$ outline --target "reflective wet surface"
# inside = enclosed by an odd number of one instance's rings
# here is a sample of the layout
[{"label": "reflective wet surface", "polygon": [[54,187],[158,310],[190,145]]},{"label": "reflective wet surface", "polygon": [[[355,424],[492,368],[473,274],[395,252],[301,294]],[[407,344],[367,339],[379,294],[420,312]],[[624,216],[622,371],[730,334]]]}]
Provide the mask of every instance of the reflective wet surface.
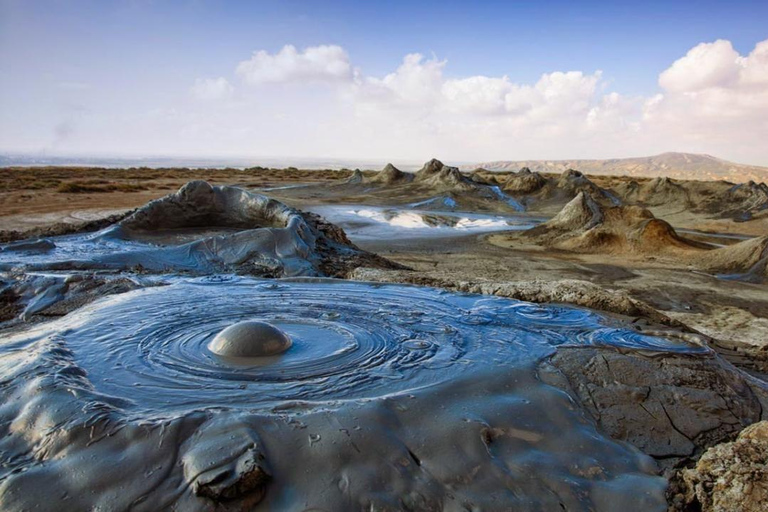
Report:
[{"label": "reflective wet surface", "polygon": [[[560,345],[598,345],[650,351],[695,352],[705,350],[681,341],[649,336],[611,325],[609,321],[587,310],[566,307],[542,306],[501,298],[449,293],[428,288],[394,285],[385,286],[333,280],[269,281],[245,278],[224,277],[181,280],[170,285],[139,290],[103,300],[50,325],[50,333],[72,350],[77,364],[83,368],[98,391],[130,401],[134,410],[151,412],[216,407],[259,409],[292,400],[323,401],[375,397],[429,387],[480,371],[501,372],[537,361]],[[226,359],[210,351],[209,342],[226,327],[248,320],[267,322],[291,337],[293,345],[282,354],[254,359]]]},{"label": "reflective wet surface", "polygon": [[342,227],[352,240],[376,240],[433,237],[449,237],[487,232],[510,230],[527,230],[545,219],[519,214],[505,214],[457,212],[445,207],[445,201],[453,201],[448,198],[435,198],[443,205],[443,209],[423,209],[433,205],[420,203],[406,207],[383,207],[350,205],[315,206],[308,209],[324,217],[329,221]]}]

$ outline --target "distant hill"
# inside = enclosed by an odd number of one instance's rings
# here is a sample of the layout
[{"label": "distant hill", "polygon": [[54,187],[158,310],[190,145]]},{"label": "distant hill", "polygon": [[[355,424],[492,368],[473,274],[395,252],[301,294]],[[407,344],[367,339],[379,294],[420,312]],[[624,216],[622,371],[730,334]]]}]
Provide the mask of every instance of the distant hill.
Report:
[{"label": "distant hill", "polygon": [[515,171],[528,166],[532,171],[560,173],[568,169],[575,169],[587,174],[600,175],[623,175],[637,177],[667,177],[675,179],[722,180],[738,183],[751,180],[757,182],[768,182],[768,167],[744,165],[726,161],[709,155],[671,152],[649,157],[596,160],[540,160],[518,161],[497,161],[480,163],[470,168],[480,167],[493,171]]}]

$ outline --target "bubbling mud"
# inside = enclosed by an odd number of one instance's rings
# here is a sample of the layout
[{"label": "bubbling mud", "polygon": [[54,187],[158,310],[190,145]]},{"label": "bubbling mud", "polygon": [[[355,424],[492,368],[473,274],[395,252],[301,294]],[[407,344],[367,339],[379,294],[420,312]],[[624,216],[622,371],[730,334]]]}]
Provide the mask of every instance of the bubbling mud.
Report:
[{"label": "bubbling mud", "polygon": [[[693,352],[706,350],[683,341],[647,336],[609,324],[605,318],[577,308],[533,305],[508,299],[446,293],[435,289],[326,280],[266,282],[242,278],[204,278],[123,294],[82,310],[58,327],[58,338],[73,350],[77,364],[85,369],[97,391],[133,402],[132,411],[153,412],[214,407],[265,409],[289,400],[322,401],[370,398],[432,386],[490,367],[501,370],[537,361],[561,344],[602,345],[638,350]],[[269,328],[251,321],[268,322]]]},{"label": "bubbling mud", "polygon": [[292,339],[281,330],[267,323],[255,321],[243,321],[226,328],[213,339],[208,347],[211,352],[223,357],[248,358],[270,356],[281,354],[290,348],[292,344]]},{"label": "bubbling mud", "polygon": [[343,510],[360,509],[456,510],[461,509],[568,510],[665,509],[665,480],[657,475],[653,461],[629,445],[604,436],[573,399],[537,376],[537,365],[563,345],[599,346],[629,351],[675,352],[693,356],[710,350],[672,338],[644,336],[584,309],[536,305],[504,298],[459,294],[427,288],[323,279],[267,280],[231,276],[188,278],[168,276],[168,285],[140,289],[102,299],[64,317],[0,340],[1,410],[0,452],[11,455],[0,468],[0,510],[55,510],[41,496],[66,496],[68,509],[143,510],[170,508],[182,510],[301,509]]}]

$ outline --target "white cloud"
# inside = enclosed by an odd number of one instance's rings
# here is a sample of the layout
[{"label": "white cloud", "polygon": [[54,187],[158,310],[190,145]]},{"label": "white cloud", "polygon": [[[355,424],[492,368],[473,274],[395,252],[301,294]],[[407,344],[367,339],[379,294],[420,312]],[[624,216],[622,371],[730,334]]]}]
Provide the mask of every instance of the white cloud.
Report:
[{"label": "white cloud", "polygon": [[277,83],[296,81],[347,81],[352,79],[352,70],[347,53],[343,48],[333,45],[324,45],[307,48],[300,52],[293,45],[286,45],[277,54],[271,54],[263,50],[254,52],[250,59],[239,63],[236,70],[237,74],[250,84]]},{"label": "white cloud", "polygon": [[657,140],[666,139],[690,150],[720,154],[742,154],[745,160],[758,158],[767,159],[765,140],[768,140],[768,40],[758,43],[750,54],[743,56],[736,52],[729,41],[719,40],[712,43],[702,43],[693,48],[682,58],[676,61],[659,76],[659,84],[665,91],[646,100],[644,107],[643,130]]},{"label": "white cloud", "polygon": [[[251,84],[323,81],[335,84],[336,97],[326,95],[313,101],[322,101],[326,116],[314,121],[328,132],[344,132],[356,147],[370,147],[380,153],[387,148],[416,154],[425,145],[454,153],[465,159],[523,155],[569,157],[652,153],[670,150],[733,153],[730,149],[739,148],[751,158],[766,151],[755,149],[768,134],[768,41],[759,42],[750,54],[742,57],[727,40],[696,45],[657,77],[662,92],[644,97],[629,97],[610,90],[602,72],[560,71],[545,73],[534,83],[519,83],[507,76],[485,76],[451,77],[446,74],[449,62],[417,53],[407,54],[393,72],[380,77],[366,75],[353,67],[345,50],[337,46],[318,46],[299,51],[288,45],[274,55],[260,50],[237,67],[236,73]],[[312,102],[310,92],[302,100]],[[367,133],[374,141],[362,140]]]},{"label": "white cloud", "polygon": [[208,101],[224,99],[231,97],[233,93],[234,89],[227,79],[223,77],[217,78],[208,78],[204,79],[198,78],[190,90],[191,95],[197,99]]},{"label": "white cloud", "polygon": [[671,67],[660,74],[659,79],[659,85],[666,90],[673,92],[693,92],[712,87],[729,87],[738,81],[743,58],[734,50],[730,41],[718,40],[712,43],[702,43],[694,47],[683,57],[674,62]]},{"label": "white cloud", "polygon": [[[643,96],[628,96],[611,86],[611,77],[598,71],[552,71],[525,82],[512,75],[453,76],[450,63],[437,57],[413,53],[394,63],[391,72],[371,75],[354,66],[343,47],[319,46],[300,50],[288,45],[276,53],[258,52],[238,66],[234,73],[253,87],[239,87],[235,96],[231,76],[196,80],[189,93],[197,99],[231,99],[225,102],[183,102],[165,105],[161,114],[150,116],[135,112],[77,117],[76,133],[68,138],[66,129],[57,130],[65,146],[86,152],[88,144],[119,151],[129,140],[137,152],[173,152],[195,154],[204,151],[222,154],[257,154],[421,160],[434,156],[456,161],[506,159],[616,157],[678,151],[709,153],[736,161],[768,164],[768,41],[759,42],[748,54],[740,55],[727,40],[698,44],[659,75],[659,90],[650,90]],[[323,87],[304,86],[321,80]]]}]

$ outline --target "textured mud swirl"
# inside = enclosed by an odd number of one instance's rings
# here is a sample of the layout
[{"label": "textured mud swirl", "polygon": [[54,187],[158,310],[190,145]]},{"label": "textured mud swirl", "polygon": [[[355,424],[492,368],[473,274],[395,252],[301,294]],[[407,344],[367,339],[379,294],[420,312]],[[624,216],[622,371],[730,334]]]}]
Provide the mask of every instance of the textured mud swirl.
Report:
[{"label": "textured mud swirl", "polygon": [[[514,367],[547,355],[558,344],[592,344],[661,351],[699,351],[701,347],[674,340],[645,336],[626,329],[608,326],[604,318],[585,310],[552,306],[540,306],[499,298],[451,294],[431,289],[402,286],[383,286],[335,281],[270,283],[238,278],[205,278],[121,295],[89,307],[57,327],[56,337],[74,352],[76,364],[86,370],[96,390],[133,402],[131,409],[160,412],[212,407],[234,407],[256,409],[275,406],[288,400],[323,401],[374,397],[432,386],[487,367]],[[287,334],[294,343],[284,354],[252,359],[223,358],[211,352],[208,344],[223,329],[244,320],[267,321]]]}]

